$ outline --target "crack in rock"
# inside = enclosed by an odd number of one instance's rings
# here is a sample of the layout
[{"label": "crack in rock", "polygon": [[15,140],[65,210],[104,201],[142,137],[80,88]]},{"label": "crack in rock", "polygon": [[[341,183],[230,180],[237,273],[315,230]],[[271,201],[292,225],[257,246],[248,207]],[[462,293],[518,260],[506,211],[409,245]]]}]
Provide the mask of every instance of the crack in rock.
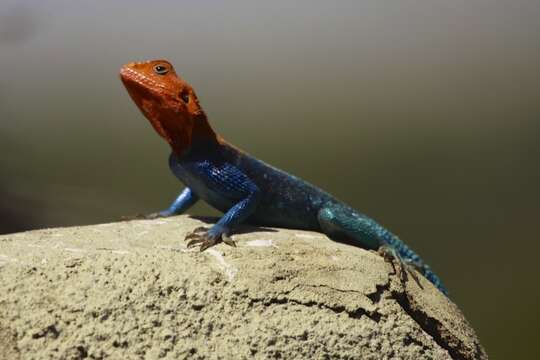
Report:
[{"label": "crack in rock", "polygon": [[[327,309],[337,314],[346,313],[351,319],[360,319],[363,315],[378,323],[383,315],[375,311],[369,311],[360,307],[352,311],[347,309],[345,306],[341,305],[337,306],[333,306],[323,303],[311,300],[309,301],[301,301],[287,297],[288,295],[297,289],[303,286],[316,287],[326,287],[335,291],[336,289],[323,285],[303,285],[297,284],[291,289],[285,292],[282,292],[273,297],[265,298],[250,297],[250,304],[259,303],[268,306],[279,304],[294,304],[309,307],[315,307]],[[346,291],[349,292],[356,292],[354,291]]]},{"label": "crack in rock", "polygon": [[[385,295],[389,295],[391,299],[395,300],[405,313],[420,326],[421,329],[427,334],[442,348],[448,352],[452,359],[461,360],[469,359],[467,348],[463,342],[450,333],[446,327],[437,319],[430,316],[425,312],[415,306],[407,294],[405,284],[408,280],[406,274],[405,276],[395,269],[392,261],[393,272],[388,273],[388,282],[381,285],[376,285],[376,291],[365,295],[372,301],[374,305],[378,304]],[[482,350],[480,344],[475,341],[474,359],[482,358]],[[392,281],[399,281],[401,284],[399,292],[395,290],[390,291]]]},{"label": "crack in rock", "polygon": [[399,305],[403,310],[407,314],[419,325],[422,330],[426,333],[442,348],[448,352],[452,359],[458,360],[477,359],[482,358],[482,351],[480,345],[475,342],[475,350],[471,358],[469,352],[464,342],[449,332],[446,326],[437,319],[429,315],[424,311],[417,307],[408,295],[405,290],[402,291],[392,291],[390,295]]},{"label": "crack in rock", "polygon": [[461,354],[460,348],[461,342],[457,339],[457,348],[451,345],[442,333],[446,332],[444,326],[437,320],[429,316],[424,312],[418,309],[414,309],[412,306],[409,298],[405,292],[401,292],[393,291],[392,296],[404,311],[406,313],[429,335],[430,335],[437,344],[448,352],[453,359],[467,359]]}]

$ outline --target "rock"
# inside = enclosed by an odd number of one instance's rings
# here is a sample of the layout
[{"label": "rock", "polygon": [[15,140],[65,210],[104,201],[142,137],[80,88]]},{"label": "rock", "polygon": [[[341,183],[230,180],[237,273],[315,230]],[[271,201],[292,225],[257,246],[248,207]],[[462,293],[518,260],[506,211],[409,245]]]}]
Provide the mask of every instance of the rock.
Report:
[{"label": "rock", "polygon": [[486,359],[486,355],[473,331],[456,306],[420,275],[417,282],[392,263],[373,252],[332,241],[322,234],[303,231],[244,227],[234,238],[238,243],[236,248],[221,244],[202,252],[185,248],[184,234],[205,223],[187,216],[178,216],[173,218],[124,222],[77,227],[49,229],[0,236],[0,359],[37,358],[80,359],[84,358],[247,359],[381,359],[390,358],[413,359]]}]

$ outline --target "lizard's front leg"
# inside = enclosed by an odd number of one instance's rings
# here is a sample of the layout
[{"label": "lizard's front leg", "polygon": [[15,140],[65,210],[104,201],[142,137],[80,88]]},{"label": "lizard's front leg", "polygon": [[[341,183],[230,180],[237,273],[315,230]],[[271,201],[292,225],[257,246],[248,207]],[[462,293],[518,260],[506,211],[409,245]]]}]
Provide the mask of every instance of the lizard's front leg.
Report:
[{"label": "lizard's front leg", "polygon": [[179,195],[171,205],[165,210],[158,212],[147,214],[139,214],[131,216],[123,216],[121,219],[125,221],[140,219],[154,219],[164,217],[169,217],[175,215],[181,214],[186,211],[200,199],[190,188],[186,187]]},{"label": "lizard's front leg", "polygon": [[192,206],[199,200],[198,196],[187,186],[179,195],[175,200],[170,206],[169,208],[165,210],[158,213],[159,217],[167,217],[184,213],[186,211]]},{"label": "lizard's front leg", "polygon": [[229,236],[230,233],[234,227],[242,222],[254,212],[258,204],[260,197],[260,192],[258,189],[254,189],[249,195],[237,203],[224,214],[218,222],[209,229],[202,227],[196,229],[187,235],[185,239],[189,241],[187,245],[188,248],[200,245],[200,252],[222,241],[227,244],[232,246],[236,246],[234,242]]},{"label": "lizard's front leg", "polygon": [[181,214],[186,211],[200,199],[189,187],[186,187],[179,195],[171,205],[165,210],[155,213],[149,214],[143,217],[147,219],[152,219],[162,217],[168,217]]}]

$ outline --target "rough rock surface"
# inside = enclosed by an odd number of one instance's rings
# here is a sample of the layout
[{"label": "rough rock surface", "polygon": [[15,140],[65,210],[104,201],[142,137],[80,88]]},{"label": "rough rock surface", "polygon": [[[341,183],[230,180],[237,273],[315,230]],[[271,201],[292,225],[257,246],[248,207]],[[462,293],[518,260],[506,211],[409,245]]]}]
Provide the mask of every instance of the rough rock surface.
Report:
[{"label": "rough rock surface", "polygon": [[278,229],[243,228],[244,232],[233,237],[238,242],[236,248],[221,244],[202,253],[185,247],[184,235],[203,222],[186,216],[166,219],[144,220],[79,227],[50,229],[0,236],[0,358],[11,359],[154,358],[179,359],[390,359],[483,359],[487,357],[473,331],[456,306],[441,294],[420,275],[419,283],[376,253],[334,242],[319,233]]}]

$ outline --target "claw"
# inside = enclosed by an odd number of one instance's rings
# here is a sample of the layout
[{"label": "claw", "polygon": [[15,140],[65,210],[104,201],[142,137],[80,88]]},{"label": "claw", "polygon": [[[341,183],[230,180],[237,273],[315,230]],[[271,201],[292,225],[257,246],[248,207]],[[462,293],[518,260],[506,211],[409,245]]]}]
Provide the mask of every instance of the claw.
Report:
[{"label": "claw", "polygon": [[145,219],[145,215],[141,214],[136,214],[134,215],[129,215],[121,216],[120,221],[129,221],[136,220]]},{"label": "claw", "polygon": [[222,241],[226,244],[233,247],[236,247],[236,243],[230,236],[223,234],[222,237]]},{"label": "claw", "polygon": [[236,247],[235,243],[229,236],[225,234],[221,234],[215,235],[209,232],[208,228],[204,227],[198,227],[184,237],[187,242],[187,247],[190,248],[197,246],[200,246],[200,251],[203,251],[219,243],[219,242],[223,242],[231,246]]},{"label": "claw", "polygon": [[203,234],[201,233],[206,232],[207,232],[208,228],[203,227],[200,227],[196,228],[186,236],[184,240],[196,239],[202,236]]},{"label": "claw", "polygon": [[381,245],[377,251],[379,255],[380,255],[386,260],[390,261],[394,259],[401,263],[401,259],[397,253],[395,249],[387,245]]},{"label": "claw", "polygon": [[401,266],[404,266],[406,270],[411,276],[415,281],[419,287],[422,287],[420,283],[419,279],[416,273],[416,271],[422,273],[422,271],[418,264],[408,261],[403,261]]},{"label": "claw", "polygon": [[189,248],[196,246],[196,245],[204,242],[206,240],[202,239],[198,238],[199,239],[194,239],[189,241],[186,246]]},{"label": "claw", "polygon": [[212,246],[218,243],[221,240],[218,238],[214,238],[208,234],[208,229],[204,227],[199,227],[195,229],[190,233],[185,236],[185,241],[188,241],[187,248],[191,248],[193,247],[200,246],[200,251],[203,251]]},{"label": "claw", "polygon": [[192,239],[196,239],[200,237],[200,234],[192,233],[188,233],[190,234],[186,235],[184,240],[186,241]]},{"label": "claw", "polygon": [[423,273],[422,269],[418,264],[411,261],[403,259],[397,252],[395,249],[387,245],[382,245],[384,246],[379,247],[378,252],[384,259],[391,262],[394,260],[399,264],[399,272],[402,274],[400,275],[405,281],[406,277],[403,275],[410,274],[414,281],[421,287],[419,279],[415,271],[416,270],[421,273]]},{"label": "claw", "polygon": [[146,219],[155,219],[163,217],[159,212],[155,212],[157,213],[152,213],[144,216],[143,218]]},{"label": "claw", "polygon": [[141,220],[148,220],[167,217],[158,212],[155,213],[145,214],[139,214],[124,216],[121,217],[121,221]]},{"label": "claw", "polygon": [[206,239],[208,240],[202,242],[200,248],[200,252],[202,252],[207,249],[217,244],[219,242],[215,240]]}]

